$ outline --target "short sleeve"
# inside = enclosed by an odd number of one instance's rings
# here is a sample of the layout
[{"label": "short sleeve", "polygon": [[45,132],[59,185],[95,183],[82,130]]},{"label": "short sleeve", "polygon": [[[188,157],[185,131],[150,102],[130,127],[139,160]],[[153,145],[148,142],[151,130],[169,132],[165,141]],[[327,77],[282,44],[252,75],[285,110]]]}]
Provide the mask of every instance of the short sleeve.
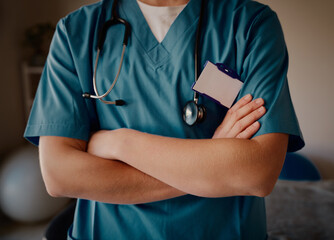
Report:
[{"label": "short sleeve", "polygon": [[70,47],[65,25],[64,18],[58,24],[51,44],[49,54],[42,74],[33,105],[25,132],[24,137],[37,146],[39,142],[39,136],[60,136],[88,140],[90,133],[90,121],[86,104],[82,96],[82,88],[79,81]]},{"label": "short sleeve", "polygon": [[244,81],[244,85],[239,96],[243,96],[250,92],[254,98],[262,97],[265,101],[265,106],[267,110],[266,114],[260,119],[261,127],[255,136],[271,133],[285,133],[289,134],[288,152],[300,150],[305,145],[295,112],[291,99],[289,89],[287,78],[288,64],[288,54],[281,26],[276,14],[267,6],[261,13],[259,13],[252,23],[247,34],[248,42],[242,68],[243,69],[241,77]]}]

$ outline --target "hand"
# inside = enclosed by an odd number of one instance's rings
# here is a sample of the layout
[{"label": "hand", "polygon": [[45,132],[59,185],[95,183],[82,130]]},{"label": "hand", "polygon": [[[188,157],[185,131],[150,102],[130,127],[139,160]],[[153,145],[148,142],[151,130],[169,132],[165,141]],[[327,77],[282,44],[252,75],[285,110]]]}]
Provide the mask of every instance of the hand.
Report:
[{"label": "hand", "polygon": [[252,101],[252,95],[248,94],[242,98],[234,105],[230,108],[225,117],[223,121],[218,127],[215,132],[212,138],[239,138],[248,139],[252,137],[256,133],[260,127],[260,124],[257,120],[265,114],[266,110],[264,106],[264,101],[261,97]]}]

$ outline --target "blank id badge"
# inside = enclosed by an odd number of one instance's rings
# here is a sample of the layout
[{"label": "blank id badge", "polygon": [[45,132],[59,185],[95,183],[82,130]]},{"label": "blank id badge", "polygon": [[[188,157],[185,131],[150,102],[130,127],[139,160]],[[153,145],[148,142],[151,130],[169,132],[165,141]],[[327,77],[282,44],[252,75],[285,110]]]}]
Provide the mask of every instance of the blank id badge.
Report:
[{"label": "blank id badge", "polygon": [[239,80],[240,78],[235,72],[228,68],[224,64],[218,63],[219,64],[214,64],[209,61],[207,61],[205,66],[202,72],[197,81],[193,84],[192,89],[202,95],[204,95],[212,99],[225,107],[230,108],[234,102],[239,93],[243,83]]}]

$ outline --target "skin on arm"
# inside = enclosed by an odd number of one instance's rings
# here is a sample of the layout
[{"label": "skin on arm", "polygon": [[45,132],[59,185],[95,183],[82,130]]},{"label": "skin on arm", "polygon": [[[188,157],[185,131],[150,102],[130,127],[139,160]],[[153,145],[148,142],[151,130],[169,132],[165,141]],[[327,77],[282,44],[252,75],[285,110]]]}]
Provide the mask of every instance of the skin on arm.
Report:
[{"label": "skin on arm", "polygon": [[105,132],[104,139],[115,147],[104,153],[110,157],[117,158],[141,171],[162,181],[173,187],[190,194],[205,197],[223,197],[241,195],[250,195],[262,197],[267,195],[272,191],[281,170],[283,164],[288,142],[288,135],[279,133],[268,134],[259,136],[251,140],[245,139],[229,138],[196,140],[190,139],[179,139],[157,136],[129,129],[121,129],[117,130]]},{"label": "skin on arm", "polygon": [[265,114],[266,110],[264,106],[264,100],[261,98],[256,99],[251,103],[252,97],[250,94],[247,94],[231,107],[224,118],[223,122],[219,125],[214,134],[212,138],[238,138],[249,139],[260,129],[260,124],[257,120]]},{"label": "skin on arm", "polygon": [[130,166],[119,161],[113,161],[94,156],[86,152],[86,141],[62,137],[46,136],[40,137],[40,162],[43,178],[49,194],[55,197],[69,197],[87,199],[116,204],[136,204],[157,201],[184,195],[184,193]]},{"label": "skin on arm", "polygon": [[[44,136],[40,138],[40,154],[42,174],[49,193],[53,196],[62,196],[89,199],[110,203],[129,204],[143,203],[157,201],[184,195],[186,193],[168,185],[159,180],[144,173],[127,164],[119,161],[106,159],[102,154],[106,149],[110,149],[110,145],[103,141],[107,131],[100,131],[94,135],[90,141],[90,146],[95,146],[94,150],[100,152],[93,155],[86,152],[87,143],[80,140],[61,137]],[[252,127],[253,123],[264,114],[257,111],[263,104],[263,99],[260,105],[250,101],[253,99],[249,96],[241,99],[235,105],[229,112],[238,112],[238,118],[226,118],[216,132],[214,137],[249,137],[255,133],[258,129],[259,125]],[[237,123],[241,121],[244,125],[244,129],[235,130],[234,125],[241,126]],[[234,115],[228,113],[227,116]]]},{"label": "skin on arm", "polygon": [[[265,152],[273,153],[273,161],[279,164],[274,166],[275,173],[279,172],[286,152],[285,136],[272,135],[259,138],[256,140],[240,139],[244,136],[251,136],[259,129],[259,124],[254,124],[265,112],[263,99],[252,101],[250,96],[244,96],[234,107],[230,109],[223,122],[217,129],[214,135],[215,139],[195,140],[176,139],[147,134],[129,129],[121,129],[113,131],[100,131],[93,135],[88,147],[88,152],[101,157],[118,159],[182,191],[199,196],[214,197],[241,195],[261,195],[271,187],[263,186],[259,187],[259,181],[252,186],[241,184],[243,188],[234,186],[228,187],[226,179],[233,180],[243,174],[242,180],[256,172],[247,173],[248,165],[254,165]],[[266,146],[262,148],[257,140],[265,139]],[[219,182],[226,191],[222,192],[216,186]],[[239,172],[234,171],[236,176],[231,176],[232,171],[237,169],[245,169]],[[270,184],[276,180],[277,176],[268,179]],[[271,144],[271,139],[276,143],[282,141],[278,146]],[[279,150],[277,155],[273,150],[272,146]],[[232,138],[239,137],[239,139],[225,139],[228,137]],[[254,150],[257,154],[249,154]],[[225,174],[225,169],[231,172]],[[265,177],[261,173],[259,177]],[[230,165],[236,166],[232,169]],[[222,178],[221,174],[227,176]]]}]

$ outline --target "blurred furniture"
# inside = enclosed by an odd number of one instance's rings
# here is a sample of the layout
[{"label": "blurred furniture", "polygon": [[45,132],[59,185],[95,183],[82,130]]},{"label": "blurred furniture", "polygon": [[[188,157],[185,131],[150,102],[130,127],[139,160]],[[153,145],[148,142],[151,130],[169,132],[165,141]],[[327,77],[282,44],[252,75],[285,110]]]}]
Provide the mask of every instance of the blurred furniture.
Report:
[{"label": "blurred furniture", "polygon": [[279,177],[279,179],[284,180],[312,181],[316,181],[321,179],[321,175],[316,167],[309,159],[302,155],[298,153],[287,153],[283,167]]},{"label": "blurred furniture", "polygon": [[334,180],[308,181],[299,181],[279,180],[276,185],[273,191],[266,199],[267,224],[269,240],[334,240],[334,230],[333,226],[334,220]]},{"label": "blurred furniture", "polygon": [[334,239],[334,230],[333,226],[334,218],[334,180],[322,180],[318,170],[314,164],[305,157],[297,153],[288,153],[286,157],[285,162],[278,181],[272,193],[265,199],[266,203],[267,221],[269,240],[330,240]]},{"label": "blurred furniture", "polygon": [[74,216],[76,204],[77,203],[74,199],[68,206],[61,212],[51,220],[45,232],[43,240],[67,240],[67,234],[68,230],[72,224]]},{"label": "blurred furniture", "polygon": [[47,192],[43,181],[38,159],[38,148],[30,144],[18,148],[6,157],[0,171],[0,208],[3,213],[12,219],[24,223],[35,223],[47,220],[54,216],[68,204],[69,200],[68,198],[52,198]]}]

